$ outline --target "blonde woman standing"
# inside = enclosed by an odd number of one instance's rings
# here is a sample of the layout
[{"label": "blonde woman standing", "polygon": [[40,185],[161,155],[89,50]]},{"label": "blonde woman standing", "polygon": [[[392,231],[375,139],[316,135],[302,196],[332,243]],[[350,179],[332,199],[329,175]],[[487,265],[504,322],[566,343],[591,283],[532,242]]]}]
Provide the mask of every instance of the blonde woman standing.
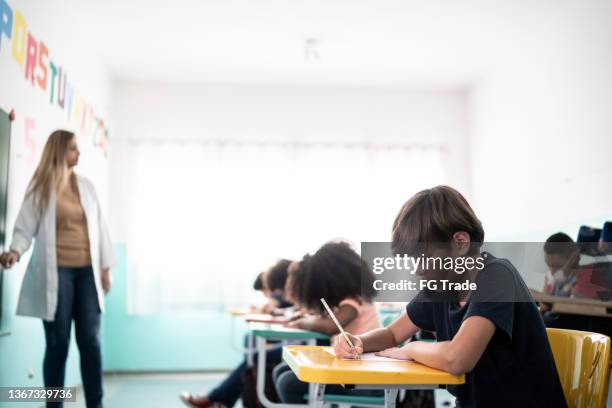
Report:
[{"label": "blonde woman standing", "polygon": [[[78,162],[80,154],[74,133],[60,129],[51,134],[44,148],[40,162],[30,182],[15,224],[10,251],[0,255],[0,263],[9,269],[27,251],[34,239],[34,248],[23,281],[18,303],[17,315],[42,317],[46,341],[46,350],[43,363],[43,374],[45,387],[63,387],[72,319],[75,323],[75,332],[81,360],[81,372],[87,407],[102,408],[102,365],[99,335],[104,293],[109,292],[111,285],[110,267],[114,264],[114,256],[107,228],[104,221],[93,184],[73,171]],[[63,407],[62,403],[47,402],[47,407]]]}]

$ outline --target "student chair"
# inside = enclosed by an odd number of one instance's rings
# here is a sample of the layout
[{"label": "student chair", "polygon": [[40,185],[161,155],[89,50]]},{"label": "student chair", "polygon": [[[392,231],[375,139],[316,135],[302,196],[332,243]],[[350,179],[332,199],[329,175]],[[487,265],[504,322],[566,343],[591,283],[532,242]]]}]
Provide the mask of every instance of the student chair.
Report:
[{"label": "student chair", "polygon": [[609,337],[596,333],[572,330],[548,328],[547,334],[568,406],[571,408],[576,407],[585,407],[604,408],[606,403],[610,372],[610,351],[611,341]]}]

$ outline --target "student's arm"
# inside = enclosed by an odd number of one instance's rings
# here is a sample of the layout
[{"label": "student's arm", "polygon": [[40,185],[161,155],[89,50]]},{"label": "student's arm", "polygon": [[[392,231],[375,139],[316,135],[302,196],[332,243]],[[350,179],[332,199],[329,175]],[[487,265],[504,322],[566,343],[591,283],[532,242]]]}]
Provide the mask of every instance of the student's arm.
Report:
[{"label": "student's arm", "polygon": [[479,360],[496,330],[495,324],[487,318],[479,316],[471,316],[465,320],[452,340],[448,341],[433,343],[417,341],[411,342],[401,348],[393,348],[377,353],[382,356],[405,359],[412,359],[425,365],[446,371],[456,376],[471,371]]},{"label": "student's arm", "polygon": [[[329,316],[311,315],[312,316],[307,316],[288,323],[289,327],[299,328],[305,330],[320,332],[331,336],[338,333],[338,329],[333,321]],[[342,326],[344,327],[350,323],[357,315],[357,311],[353,306],[347,305],[341,305],[335,313],[336,317]]]},{"label": "student's arm", "polygon": [[545,275],[544,286],[542,290],[543,293],[550,293],[548,292],[549,280],[548,273]]},{"label": "student's arm", "polygon": [[[542,288],[542,293],[547,294],[551,294],[549,290],[549,282],[550,284],[549,272],[547,272],[545,276],[544,285],[543,290]],[[551,308],[551,304],[547,303],[539,302],[539,309],[541,313],[548,312]]]},{"label": "student's arm", "polygon": [[273,310],[277,308],[279,304],[277,300],[271,297],[270,297],[267,304],[263,305],[261,308],[261,312],[265,314],[271,314]]},{"label": "student's arm", "polygon": [[[397,346],[414,335],[420,329],[412,322],[407,313],[402,313],[402,315],[396,319],[388,326],[383,328],[372,330],[358,336],[348,335],[355,346],[358,353],[368,352],[382,350]],[[343,336],[336,336],[334,343],[334,349],[337,356],[344,358],[354,357],[354,353],[351,348],[347,343]]]}]

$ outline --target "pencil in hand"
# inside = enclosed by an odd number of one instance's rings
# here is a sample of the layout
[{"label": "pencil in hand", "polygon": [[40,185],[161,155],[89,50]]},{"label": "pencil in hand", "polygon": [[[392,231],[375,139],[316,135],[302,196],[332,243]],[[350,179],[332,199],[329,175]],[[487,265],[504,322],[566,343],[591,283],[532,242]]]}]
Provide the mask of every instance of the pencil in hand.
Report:
[{"label": "pencil in hand", "polygon": [[342,335],[353,351],[354,355],[355,355],[356,359],[360,359],[359,353],[357,351],[354,345],[345,331],[337,319],[335,315],[327,303],[324,298],[320,298],[321,301],[331,318],[337,327],[341,335]]}]

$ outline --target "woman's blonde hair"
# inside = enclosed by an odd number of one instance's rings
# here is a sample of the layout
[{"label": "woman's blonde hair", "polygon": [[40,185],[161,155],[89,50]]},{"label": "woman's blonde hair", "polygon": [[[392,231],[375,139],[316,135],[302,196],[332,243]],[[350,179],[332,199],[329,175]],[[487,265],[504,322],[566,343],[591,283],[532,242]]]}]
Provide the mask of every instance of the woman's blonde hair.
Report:
[{"label": "woman's blonde hair", "polygon": [[36,205],[41,213],[48,207],[52,190],[58,191],[64,187],[69,180],[69,167],[67,162],[66,155],[70,141],[75,137],[74,133],[66,130],[55,130],[49,137],[44,147],[40,161],[33,175],[28,188],[27,196],[34,195]]}]

